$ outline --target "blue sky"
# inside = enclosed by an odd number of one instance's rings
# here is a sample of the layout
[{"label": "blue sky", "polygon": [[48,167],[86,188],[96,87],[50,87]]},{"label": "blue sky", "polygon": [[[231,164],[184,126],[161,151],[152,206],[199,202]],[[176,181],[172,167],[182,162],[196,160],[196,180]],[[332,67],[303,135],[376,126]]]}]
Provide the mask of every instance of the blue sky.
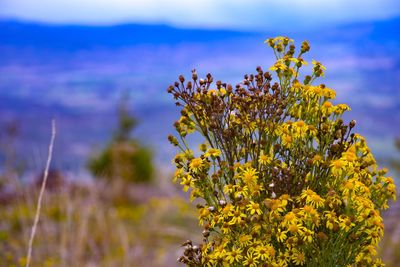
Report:
[{"label": "blue sky", "polygon": [[271,0],[204,0],[200,1],[180,0],[52,0],[0,0],[0,18],[7,19],[19,19],[61,24],[78,24],[99,25],[116,24],[129,22],[157,24],[162,23],[180,27],[209,28],[221,28],[251,30],[259,30],[271,27],[277,27],[282,29],[294,26],[302,28],[320,28],[325,26],[372,20],[382,20],[400,15],[400,0],[285,0],[281,1]]}]

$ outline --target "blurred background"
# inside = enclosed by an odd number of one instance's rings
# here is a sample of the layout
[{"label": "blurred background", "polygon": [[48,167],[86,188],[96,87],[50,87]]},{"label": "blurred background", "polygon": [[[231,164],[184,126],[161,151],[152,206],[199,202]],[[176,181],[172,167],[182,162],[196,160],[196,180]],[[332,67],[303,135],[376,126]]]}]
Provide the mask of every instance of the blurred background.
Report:
[{"label": "blurred background", "polygon": [[[46,161],[51,118],[55,118],[58,130],[49,184],[48,206],[35,252],[36,266],[173,266],[179,253],[179,242],[190,236],[199,236],[192,208],[169,180],[173,169],[170,163],[175,151],[165,138],[173,129],[172,125],[179,113],[166,89],[181,74],[190,77],[192,69],[196,69],[201,77],[211,72],[215,79],[233,84],[240,83],[245,73],[253,73],[258,65],[267,70],[273,62],[273,52],[263,43],[265,39],[279,35],[289,36],[297,43],[308,39],[312,48],[305,60],[317,59],[327,67],[326,78],[319,80],[337,91],[337,103],[348,103],[352,109],[345,119],[357,119],[357,131],[366,137],[368,143],[381,165],[391,168],[393,177],[400,157],[394,141],[400,134],[400,4],[397,0],[366,1],[358,0],[305,1],[227,0],[212,1],[154,0],[143,1],[129,0],[39,0],[0,0],[0,176],[0,248],[1,267],[23,264],[24,254],[36,191],[33,187],[24,186],[38,184]],[[393,237],[385,240],[382,251],[389,266],[396,266],[400,260],[394,249],[400,238],[400,228],[395,225],[400,212],[397,204],[386,216],[388,236]],[[111,229],[117,231],[112,239],[102,235]],[[93,235],[84,230],[94,220]],[[80,245],[73,251],[72,244]],[[113,228],[115,220],[119,230]],[[67,235],[72,230],[76,235]]]}]

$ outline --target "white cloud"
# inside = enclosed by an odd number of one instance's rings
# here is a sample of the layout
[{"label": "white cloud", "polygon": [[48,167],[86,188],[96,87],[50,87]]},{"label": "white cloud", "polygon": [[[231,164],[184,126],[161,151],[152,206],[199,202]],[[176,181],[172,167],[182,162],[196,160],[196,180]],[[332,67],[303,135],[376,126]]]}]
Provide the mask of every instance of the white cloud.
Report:
[{"label": "white cloud", "polygon": [[396,0],[382,0],[378,1],[368,0],[287,0],[283,1],[269,0],[204,0],[200,1],[176,0],[71,0],[0,0],[0,16],[4,17],[25,19],[56,23],[112,24],[130,21],[132,22],[157,23],[162,22],[184,27],[246,28],[285,27],[296,25],[312,27],[332,23],[339,23],[372,19],[378,19],[400,15],[400,3]]}]

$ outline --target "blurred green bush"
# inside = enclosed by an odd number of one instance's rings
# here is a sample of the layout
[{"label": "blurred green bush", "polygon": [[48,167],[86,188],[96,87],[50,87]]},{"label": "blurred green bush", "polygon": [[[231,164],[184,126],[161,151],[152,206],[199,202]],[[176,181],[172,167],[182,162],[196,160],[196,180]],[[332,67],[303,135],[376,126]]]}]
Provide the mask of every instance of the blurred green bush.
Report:
[{"label": "blurred green bush", "polygon": [[152,153],[150,149],[144,146],[137,140],[131,137],[131,133],[137,124],[136,119],[130,113],[127,106],[127,97],[124,97],[119,106],[118,118],[119,122],[111,141],[105,148],[103,151],[89,159],[88,164],[88,168],[95,177],[111,179],[122,179],[123,181],[135,183],[147,183],[153,181],[153,174]]}]

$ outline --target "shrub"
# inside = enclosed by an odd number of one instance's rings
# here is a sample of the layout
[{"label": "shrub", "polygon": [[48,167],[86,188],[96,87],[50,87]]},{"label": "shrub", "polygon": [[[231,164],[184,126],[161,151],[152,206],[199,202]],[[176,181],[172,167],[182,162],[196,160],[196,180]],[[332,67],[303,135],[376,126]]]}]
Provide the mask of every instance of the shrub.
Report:
[{"label": "shrub", "polygon": [[150,150],[141,146],[137,141],[132,140],[130,141],[123,141],[113,142],[106,147],[97,157],[91,159],[88,164],[89,169],[96,177],[100,177],[108,179],[121,179],[127,182],[151,182],[153,173],[152,158],[152,154]]},{"label": "shrub", "polygon": [[131,132],[136,125],[136,120],[133,116],[129,114],[126,101],[122,101],[119,106],[119,112],[118,116],[119,122],[118,128],[115,130],[112,141],[108,145],[102,152],[89,160],[88,165],[89,170],[97,177],[101,177],[109,179],[121,179],[127,182],[150,182],[153,178],[152,152],[149,149],[140,144],[140,142],[130,137]]},{"label": "shrub", "polygon": [[[190,191],[190,199],[197,202],[199,224],[204,227],[202,244],[196,247],[190,240],[184,244],[185,252],[179,261],[191,266],[382,266],[381,260],[376,257],[376,246],[385,232],[380,210],[388,208],[388,199],[395,199],[395,186],[392,178],[385,176],[387,169],[379,169],[374,158],[363,137],[353,132],[355,120],[345,123],[341,115],[350,108],[345,104],[332,104],[336,92],[323,84],[313,85],[316,79],[324,75],[325,67],[319,62],[312,60],[312,75],[301,76],[300,70],[306,63],[302,56],[311,49],[307,41],[303,42],[297,56],[294,41],[286,37],[277,37],[265,41],[273,50],[277,60],[270,69],[274,74],[265,72],[258,66],[256,75],[245,75],[243,82],[234,87],[218,80],[214,85],[211,73],[199,80],[196,70],[192,70],[192,80],[187,82],[183,76],[168,89],[181,108],[181,118],[174,124],[179,138],[169,135],[170,142],[181,150],[174,159],[176,169],[174,180],[180,183],[185,191]],[[195,131],[205,138],[196,152],[188,144],[187,136]]]}]

